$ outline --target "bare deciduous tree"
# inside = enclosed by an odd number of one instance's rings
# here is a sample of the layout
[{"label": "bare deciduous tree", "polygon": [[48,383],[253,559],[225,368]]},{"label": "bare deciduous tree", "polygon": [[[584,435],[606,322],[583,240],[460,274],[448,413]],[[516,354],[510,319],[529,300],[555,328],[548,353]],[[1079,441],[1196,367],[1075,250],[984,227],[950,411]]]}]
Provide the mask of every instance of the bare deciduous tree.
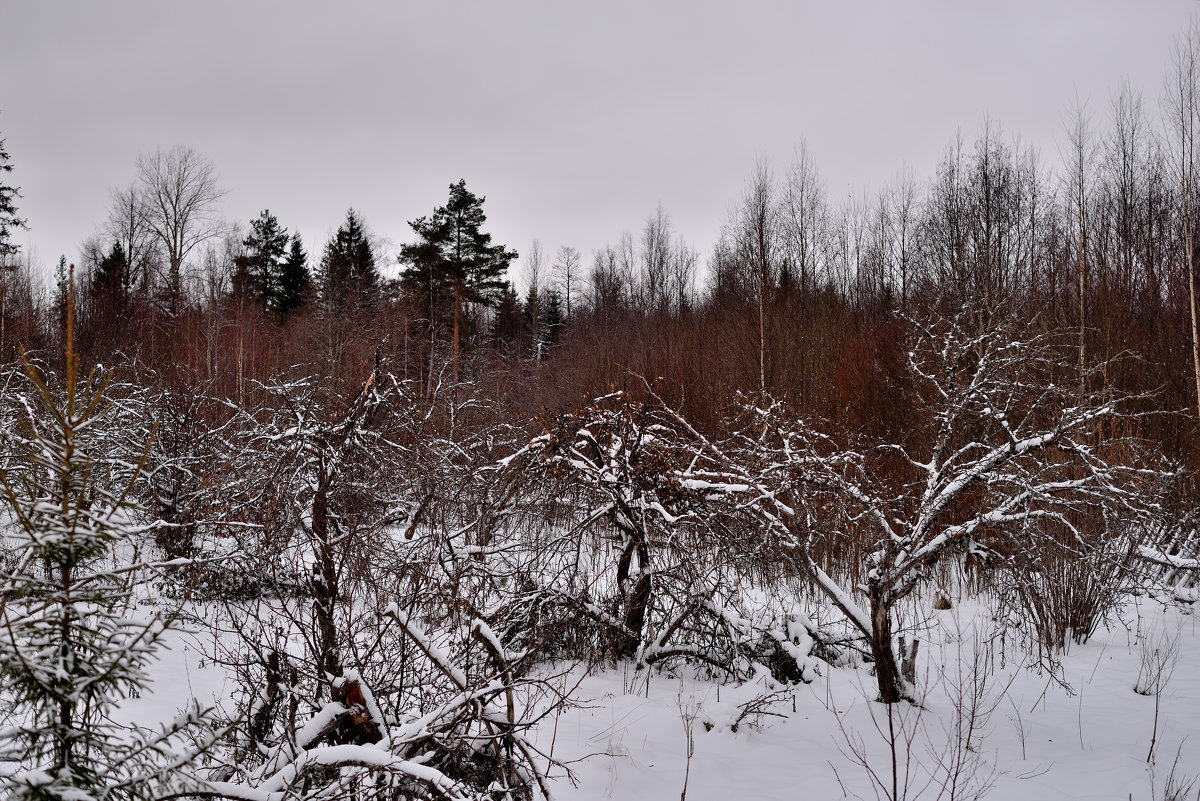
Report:
[{"label": "bare deciduous tree", "polygon": [[129,269],[127,273],[128,286],[122,288],[128,292],[135,288],[148,290],[157,255],[158,242],[154,231],[149,225],[139,184],[132,184],[124,189],[111,189],[108,217],[102,228],[103,235],[112,242],[120,245],[125,254]]},{"label": "bare deciduous tree", "polygon": [[1071,207],[1077,233],[1079,339],[1078,343],[1079,377],[1081,393],[1086,372],[1086,349],[1089,232],[1088,207],[1088,194],[1094,168],[1095,149],[1089,129],[1089,122],[1083,104],[1077,104],[1069,132],[1070,162],[1068,201]]},{"label": "bare deciduous tree", "polygon": [[827,247],[828,213],[826,194],[807,144],[801,140],[787,176],[783,199],[784,237],[789,268],[794,273],[802,296],[815,287],[817,278],[823,270]]},{"label": "bare deciduous tree", "polygon": [[599,317],[606,318],[625,304],[628,294],[628,287],[624,281],[619,264],[618,251],[612,245],[607,245],[593,254],[593,264],[589,278],[590,285],[588,302],[592,312]]},{"label": "bare deciduous tree", "polygon": [[527,279],[529,291],[540,293],[543,285],[545,260],[543,248],[540,240],[535,238],[531,244],[527,261]]},{"label": "bare deciduous tree", "polygon": [[572,302],[573,290],[578,283],[581,260],[579,252],[576,248],[564,245],[560,247],[556,255],[554,266],[555,275],[559,284],[562,288],[566,306],[566,317],[569,321],[572,317]]},{"label": "bare deciduous tree", "polygon": [[693,293],[699,256],[698,252],[684,241],[683,236],[678,235],[671,252],[668,274],[668,301],[676,313],[682,313],[687,310]]},{"label": "bare deciduous tree", "polygon": [[671,253],[671,220],[660,203],[654,214],[646,219],[641,238],[642,275],[643,283],[642,290],[644,309],[652,313],[664,310],[668,299],[667,285]]},{"label": "bare deciduous tree", "polygon": [[136,192],[130,191],[130,201],[140,203],[141,218],[165,253],[168,269],[165,289],[168,311],[177,314],[183,291],[183,262],[197,246],[220,233],[224,223],[215,215],[215,207],[225,193],[219,186],[214,165],[189,147],[177,145],[168,151],[159,150],[138,156]]},{"label": "bare deciduous tree", "polygon": [[738,228],[737,238],[740,254],[751,274],[757,305],[759,352],[759,388],[762,393],[767,391],[767,353],[766,320],[768,295],[776,280],[779,241],[776,181],[766,161],[759,161],[744,193],[736,224]]},{"label": "bare deciduous tree", "polygon": [[916,224],[918,209],[918,195],[917,186],[910,171],[904,170],[887,189],[886,201],[889,211],[890,234],[888,259],[892,286],[898,291],[900,308],[904,311],[908,306],[918,265],[914,252],[916,240]]},{"label": "bare deciduous tree", "polygon": [[1194,255],[1196,188],[1195,184],[1197,123],[1200,112],[1200,26],[1194,24],[1177,42],[1173,69],[1167,80],[1165,104],[1168,121],[1174,136],[1176,166],[1178,170],[1179,199],[1184,257],[1186,263],[1191,329],[1193,368],[1195,378],[1197,408],[1200,412],[1200,333],[1198,329]]}]

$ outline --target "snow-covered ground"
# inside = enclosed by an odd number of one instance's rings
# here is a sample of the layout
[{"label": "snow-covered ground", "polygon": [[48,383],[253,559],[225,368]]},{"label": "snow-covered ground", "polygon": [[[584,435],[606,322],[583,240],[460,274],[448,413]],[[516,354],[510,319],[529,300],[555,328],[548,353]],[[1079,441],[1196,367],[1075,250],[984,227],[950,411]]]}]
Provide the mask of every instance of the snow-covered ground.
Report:
[{"label": "snow-covered ground", "polygon": [[[1163,799],[1173,767],[1176,783],[1198,780],[1188,799],[1200,790],[1200,638],[1191,608],[1164,605],[1142,598],[1128,601],[1119,620],[1100,630],[1084,645],[1073,645],[1056,673],[1030,663],[1026,647],[1009,631],[1002,639],[986,608],[968,603],[935,613],[925,624],[917,673],[923,704],[894,706],[900,798],[951,798],[943,789],[949,775],[958,774],[957,798],[985,797],[999,801],[1049,799]],[[607,669],[583,678],[575,694],[577,704],[545,719],[532,738],[570,768],[574,784],[558,770],[553,788],[558,799],[676,799],[686,790],[686,800],[876,798],[870,771],[892,792],[888,707],[872,702],[875,684],[867,665],[824,668],[816,681],[777,692],[759,715],[749,715],[733,727],[743,707],[772,690],[763,679],[736,687],[695,678],[693,671],[638,673],[626,668]],[[144,724],[166,716],[195,696],[203,702],[230,696],[234,685],[188,635],[175,635],[156,667],[152,690],[123,708],[129,719]],[[976,732],[966,737],[971,697],[977,698]]]},{"label": "snow-covered ground", "polygon": [[[995,634],[985,610],[965,606],[938,613],[918,662],[918,682],[925,689],[922,708],[906,705],[896,711],[895,726],[913,734],[910,747],[901,733],[898,745],[900,797],[909,753],[907,798],[938,798],[948,772],[935,766],[958,761],[960,798],[977,797],[969,789],[991,783],[988,799],[1161,799],[1173,765],[1176,780],[1200,778],[1200,640],[1191,611],[1144,601],[1127,605],[1123,618],[1062,658],[1060,676],[1070,691],[1043,669],[1032,668],[1011,635],[981,647],[980,671],[972,670],[978,638]],[[655,675],[648,680],[615,670],[584,679],[578,694],[585,702],[542,727],[539,733],[543,747],[554,739],[554,756],[569,763],[579,786],[560,781],[556,789],[560,799],[674,799],[686,789],[687,800],[876,797],[868,770],[853,753],[857,749],[891,794],[887,707],[872,702],[874,683],[868,667],[827,669],[816,682],[796,688],[779,702],[755,725],[729,726],[743,704],[764,692],[762,684],[732,687]],[[955,736],[957,712],[970,697],[976,674],[983,680],[979,711],[985,714],[968,750],[956,746],[966,738]],[[1146,761],[1155,730],[1156,698],[1134,692],[1144,660],[1155,663],[1155,649],[1170,675],[1162,675],[1154,759]],[[689,766],[687,730],[695,743]]]}]

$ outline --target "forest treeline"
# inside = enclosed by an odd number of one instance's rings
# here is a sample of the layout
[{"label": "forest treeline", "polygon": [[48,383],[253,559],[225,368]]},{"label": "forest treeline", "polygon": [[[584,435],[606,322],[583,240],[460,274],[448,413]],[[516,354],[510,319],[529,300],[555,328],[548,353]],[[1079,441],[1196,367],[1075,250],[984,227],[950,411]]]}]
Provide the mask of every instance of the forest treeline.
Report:
[{"label": "forest treeline", "polygon": [[[409,223],[407,242],[391,254],[357,211],[349,210],[334,235],[314,251],[267,209],[247,225],[226,223],[215,215],[222,193],[213,164],[186,146],[141,156],[132,185],[113,191],[108,214],[82,248],[75,328],[82,356],[93,363],[137,362],[176,387],[201,383],[240,401],[261,381],[299,363],[346,380],[361,381],[379,344],[392,369],[430,396],[464,380],[498,402],[512,418],[531,419],[543,410],[558,411],[616,388],[636,388],[644,378],[700,426],[715,426],[738,391],[763,391],[792,403],[799,412],[852,429],[898,435],[906,426],[903,379],[906,333],[913,322],[976,303],[986,316],[1015,313],[1037,331],[1077,331],[1079,375],[1123,352],[1139,356],[1090,380],[1126,393],[1154,393],[1154,406],[1163,411],[1195,410],[1200,364],[1194,357],[1195,133],[1197,71],[1194,52],[1182,46],[1158,115],[1127,85],[1117,89],[1103,113],[1080,108],[1071,123],[1057,164],[988,119],[972,140],[955,135],[930,177],[900,171],[876,193],[834,198],[822,182],[816,158],[801,144],[789,165],[755,164],[710,253],[701,254],[677,233],[663,207],[588,256],[566,246],[547,253],[536,240],[522,256],[487,236],[484,201],[459,180],[445,205]],[[12,360],[19,346],[54,361],[64,327],[66,259],[59,261],[56,287],[45,289],[11,246],[4,257],[0,359]],[[1146,418],[1140,432],[1195,468],[1200,457],[1191,416]]]}]

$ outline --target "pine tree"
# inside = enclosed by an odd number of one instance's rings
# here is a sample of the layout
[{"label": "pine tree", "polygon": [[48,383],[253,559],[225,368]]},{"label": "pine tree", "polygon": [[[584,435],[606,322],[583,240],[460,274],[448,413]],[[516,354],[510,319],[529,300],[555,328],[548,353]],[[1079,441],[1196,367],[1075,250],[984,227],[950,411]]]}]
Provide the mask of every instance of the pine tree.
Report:
[{"label": "pine tree", "polygon": [[[23,467],[0,472],[0,496],[12,517],[11,541],[15,548],[13,567],[0,578],[0,707],[14,712],[10,725],[0,731],[0,795],[15,799],[112,801],[158,797],[164,789],[180,786],[199,752],[182,740],[197,731],[202,718],[194,708],[154,735],[115,724],[110,715],[122,698],[141,693],[149,684],[145,670],[175,618],[172,614],[139,615],[135,610],[136,578],[148,565],[115,566],[117,553],[137,552],[133,542],[143,529],[132,522],[128,493],[137,471],[114,491],[106,480],[123,462],[107,454],[101,422],[111,408],[104,400],[107,379],[79,379],[71,332],[72,301],[68,293],[65,339],[65,387],[56,393],[36,369],[24,361],[32,395],[27,402],[26,436],[20,441]],[[205,734],[203,749],[214,741]]]},{"label": "pine tree", "polygon": [[361,217],[351,208],[344,222],[326,245],[321,264],[321,294],[327,313],[340,313],[354,308],[369,307],[377,297],[380,283],[375,254]]},{"label": "pine tree", "polygon": [[303,248],[298,232],[291,237],[287,256],[280,266],[277,289],[272,310],[277,314],[281,321],[285,320],[305,303],[309,291],[311,280],[308,267],[308,257]]},{"label": "pine tree", "polygon": [[[11,242],[11,232],[16,229],[26,229],[26,221],[16,215],[15,199],[20,197],[19,189],[8,185],[0,179],[0,269],[7,267],[9,258],[17,253],[19,246]],[[11,172],[13,168],[10,162],[10,157],[4,146],[6,141],[0,138],[0,178],[6,173]]]},{"label": "pine tree", "polygon": [[486,219],[482,206],[485,199],[466,190],[464,179],[449,187],[450,192],[447,204],[436,209],[430,218],[422,217],[409,223],[419,240],[402,246],[399,261],[408,266],[401,277],[402,287],[422,305],[444,313],[448,305],[452,316],[452,353],[454,379],[458,379],[458,365],[464,305],[470,303],[491,307],[497,303],[506,284],[502,276],[518,254],[502,245],[492,245],[491,235],[481,231]]}]

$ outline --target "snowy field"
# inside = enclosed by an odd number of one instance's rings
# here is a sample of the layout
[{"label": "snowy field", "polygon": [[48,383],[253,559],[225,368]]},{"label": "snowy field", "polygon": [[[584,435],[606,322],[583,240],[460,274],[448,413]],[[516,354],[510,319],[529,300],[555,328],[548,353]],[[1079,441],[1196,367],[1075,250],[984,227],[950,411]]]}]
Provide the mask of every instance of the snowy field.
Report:
[{"label": "snowy field", "polygon": [[[978,641],[994,632],[981,609],[940,611],[928,636],[936,645],[922,652],[917,673],[925,692],[922,709],[904,704],[896,716],[901,797],[907,768],[908,798],[937,798],[957,761],[960,797],[971,798],[982,788],[990,799],[1162,799],[1173,765],[1176,782],[1200,777],[1200,643],[1191,611],[1144,601],[1128,605],[1121,620],[1063,657],[1057,682],[1047,670],[1026,665],[1021,649],[1009,642],[980,645],[980,671],[972,670]],[[875,686],[868,668],[836,669],[809,685],[800,685],[769,709],[774,715],[730,729],[742,706],[762,693],[763,686],[721,687],[656,675],[627,692],[634,679],[615,670],[585,680],[579,691],[592,700],[558,719],[555,755],[570,763],[580,786],[559,783],[561,799],[673,798],[682,792],[686,775],[688,800],[875,797],[867,765],[892,790],[886,706],[869,702]],[[980,698],[970,750],[956,733],[972,694]],[[1157,728],[1154,665],[1164,665],[1158,680]],[[687,731],[694,740],[693,756],[687,760]],[[1140,678],[1151,695],[1134,692]],[[1153,757],[1146,759],[1157,731]]]},{"label": "snowy field", "polygon": [[[922,704],[893,706],[898,798],[1035,799],[1143,799],[1196,798],[1200,785],[1200,639],[1192,609],[1140,598],[1127,602],[1119,619],[1064,655],[1055,671],[1028,658],[1027,643],[1015,641],[1011,629],[1002,637],[986,609],[968,603],[935,613],[923,623],[917,672]],[[821,676],[811,684],[783,688],[763,679],[737,686],[702,680],[690,669],[648,673],[620,667],[596,671],[580,680],[573,706],[543,720],[532,739],[570,769],[571,780],[559,768],[553,788],[558,799],[674,799],[686,793],[685,799],[892,798],[892,761],[887,707],[870,701],[876,687],[868,665],[823,667]],[[205,655],[205,646],[181,635],[157,666],[152,691],[125,707],[130,720],[145,724],[169,715],[192,698],[222,700],[234,686]],[[1187,794],[1172,795],[1170,791],[1197,782]]]}]

